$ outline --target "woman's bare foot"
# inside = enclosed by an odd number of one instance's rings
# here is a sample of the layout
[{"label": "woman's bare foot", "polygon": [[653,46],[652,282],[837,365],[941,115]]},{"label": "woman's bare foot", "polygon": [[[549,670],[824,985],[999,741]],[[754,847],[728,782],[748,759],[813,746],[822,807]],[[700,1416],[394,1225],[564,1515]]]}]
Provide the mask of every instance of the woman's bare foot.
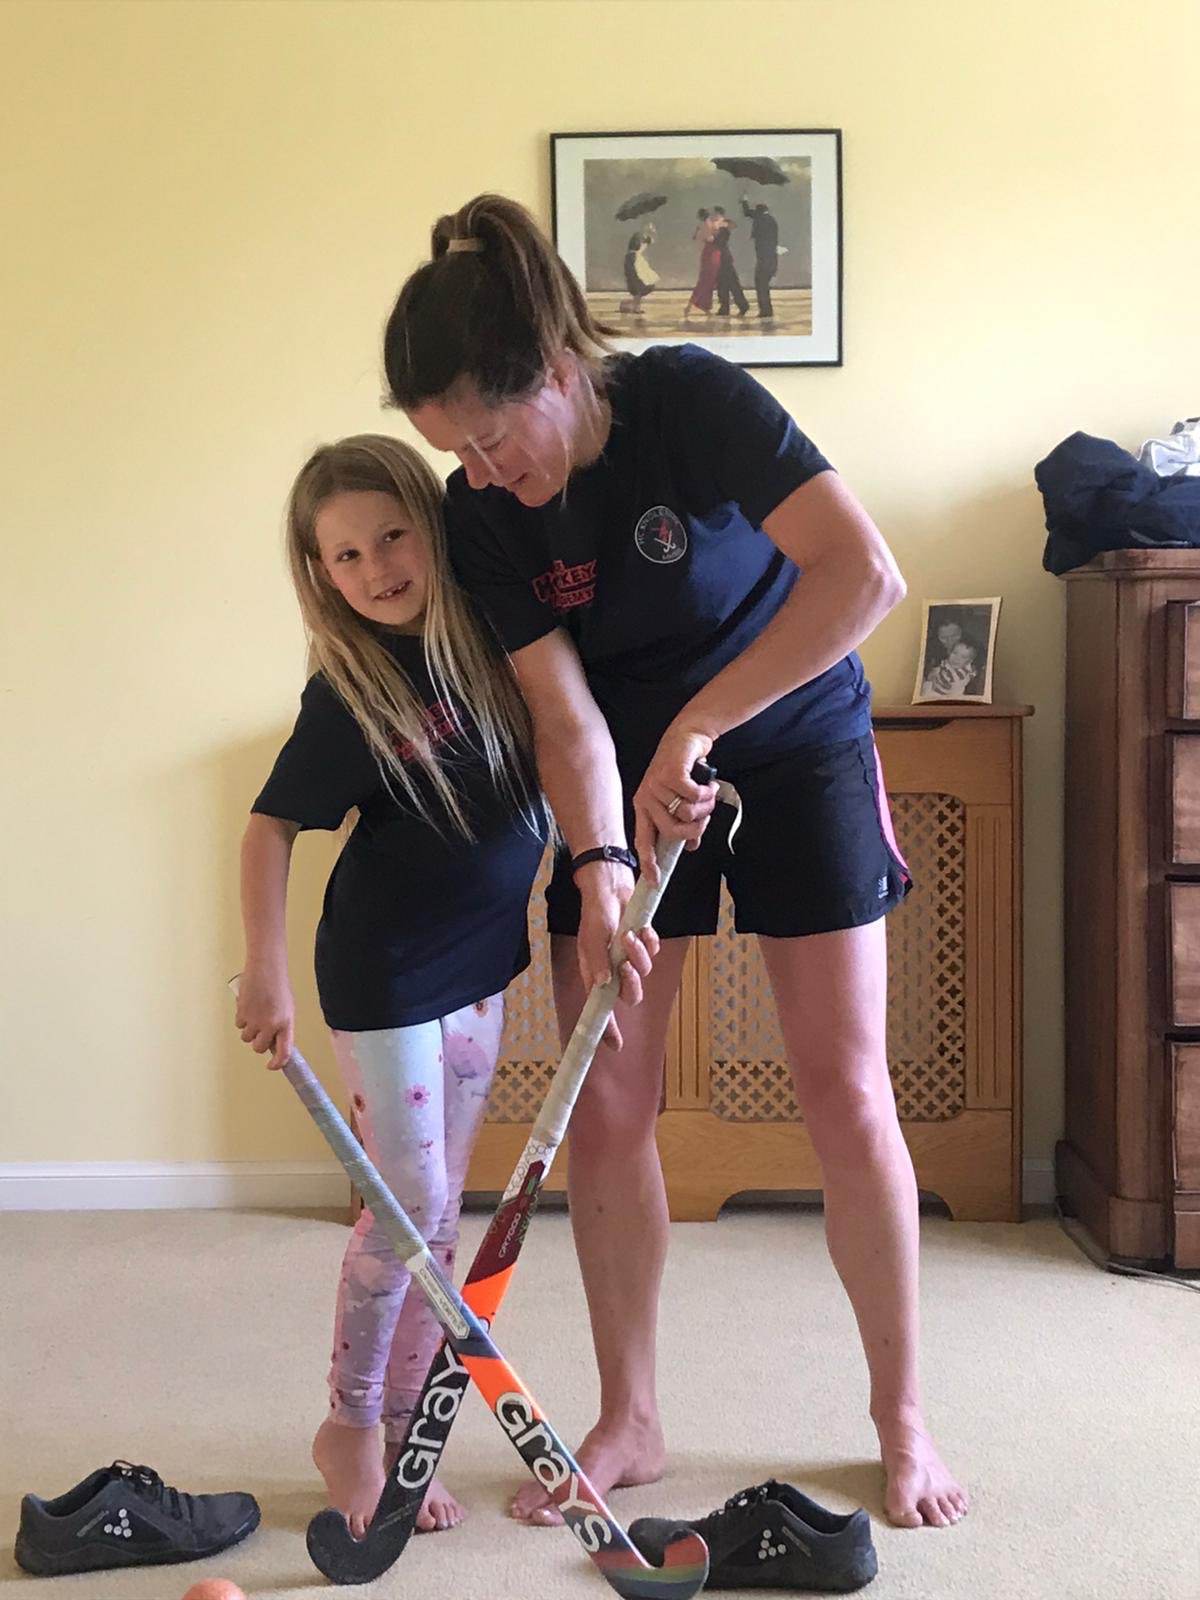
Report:
[{"label": "woman's bare foot", "polygon": [[344,1515],[354,1537],[362,1538],[374,1512],[384,1485],[385,1476],[379,1452],[378,1430],[374,1428],[357,1428],[344,1425],[329,1417],[322,1423],[313,1441],[312,1456],[325,1481],[331,1504]]},{"label": "woman's bare foot", "polygon": [[969,1510],[969,1498],[942,1460],[918,1415],[915,1419],[899,1420],[876,1424],[887,1482],[885,1508],[888,1519],[896,1526],[909,1528],[925,1525],[942,1528],[956,1524]]},{"label": "woman's bare foot", "polygon": [[[655,1482],[662,1476],[666,1458],[665,1445],[660,1424],[656,1420],[648,1424],[610,1425],[600,1422],[590,1431],[576,1453],[576,1459],[600,1496],[606,1498],[612,1488]],[[511,1503],[510,1513],[515,1519],[539,1526],[557,1525],[563,1521],[549,1494],[536,1483],[528,1483],[519,1490]]]},{"label": "woman's bare foot", "polygon": [[[461,1523],[465,1516],[465,1509],[445,1487],[441,1480],[435,1476],[431,1481],[416,1520],[415,1528],[419,1532],[444,1531]],[[383,1461],[385,1474],[390,1473],[400,1452],[401,1446],[397,1444],[390,1444],[385,1447]]]}]

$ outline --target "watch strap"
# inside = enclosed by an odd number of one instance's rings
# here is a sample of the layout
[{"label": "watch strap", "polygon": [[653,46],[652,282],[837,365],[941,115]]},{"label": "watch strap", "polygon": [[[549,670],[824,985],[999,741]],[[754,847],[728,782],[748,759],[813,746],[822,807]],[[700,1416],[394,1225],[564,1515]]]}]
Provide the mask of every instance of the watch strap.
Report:
[{"label": "watch strap", "polygon": [[635,852],[625,847],[608,844],[586,850],[573,857],[570,864],[572,875],[582,866],[598,861],[607,861],[625,865],[636,873],[639,866],[638,858]]}]

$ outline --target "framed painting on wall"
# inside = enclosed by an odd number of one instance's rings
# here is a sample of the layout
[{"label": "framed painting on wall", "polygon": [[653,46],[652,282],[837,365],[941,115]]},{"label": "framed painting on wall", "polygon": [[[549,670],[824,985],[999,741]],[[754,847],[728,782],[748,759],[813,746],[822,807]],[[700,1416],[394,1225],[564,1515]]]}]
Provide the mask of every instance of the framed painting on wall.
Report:
[{"label": "framed painting on wall", "polygon": [[594,317],[617,331],[617,347],[638,352],[653,344],[694,342],[744,366],[842,365],[842,253],[840,129],[646,133],[561,133],[551,135],[554,240],[582,287]]}]

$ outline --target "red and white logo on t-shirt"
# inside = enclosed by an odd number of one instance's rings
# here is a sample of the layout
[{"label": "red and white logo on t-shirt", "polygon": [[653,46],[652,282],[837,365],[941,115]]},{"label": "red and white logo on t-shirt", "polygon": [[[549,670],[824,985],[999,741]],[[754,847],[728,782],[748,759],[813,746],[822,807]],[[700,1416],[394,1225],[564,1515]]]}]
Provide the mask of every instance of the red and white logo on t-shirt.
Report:
[{"label": "red and white logo on t-shirt", "polygon": [[634,534],[635,544],[642,555],[655,564],[668,564],[679,560],[686,553],[688,541],[686,529],[680,518],[669,507],[658,505],[644,512],[637,522]]},{"label": "red and white logo on t-shirt", "polygon": [[596,560],[568,567],[557,558],[550,569],[532,580],[532,587],[539,601],[551,605],[557,613],[591,603],[594,597],[596,569]]},{"label": "red and white logo on t-shirt", "polygon": [[[453,707],[440,700],[426,706],[423,719],[429,750],[432,751],[462,731],[461,723]],[[411,741],[395,739],[392,746],[401,760],[407,764],[413,761],[418,753],[416,747]]]}]

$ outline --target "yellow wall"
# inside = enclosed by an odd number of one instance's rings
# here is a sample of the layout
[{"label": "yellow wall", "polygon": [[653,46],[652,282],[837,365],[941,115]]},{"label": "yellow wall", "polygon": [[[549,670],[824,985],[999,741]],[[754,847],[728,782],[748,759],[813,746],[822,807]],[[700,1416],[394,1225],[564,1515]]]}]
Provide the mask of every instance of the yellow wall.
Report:
[{"label": "yellow wall", "polygon": [[[1039,570],[1043,530],[1032,465],[1077,427],[1132,446],[1197,408],[1197,212],[1185,153],[1195,149],[1195,66],[1178,9],[1149,24],[1138,5],[1100,0],[730,0],[488,0],[457,3],[9,3],[1,8],[4,384],[12,391],[3,428],[5,863],[2,1161],[281,1160],[320,1150],[233,1036],[222,981],[240,959],[234,858],[245,809],[292,714],[303,668],[299,630],[278,550],[279,505],[293,470],[316,440],[379,425],[378,333],[396,286],[420,257],[432,216],[487,186],[548,208],[550,130],[841,126],[845,137],[846,363],[843,369],[778,371],[766,379],[866,501],[897,550],[913,596],[865,649],[882,700],[908,698],[922,595],[1003,594],[996,698],[1036,703],[1028,734],[1028,1156],[1048,1157],[1061,1115],[1059,828],[1063,589]],[[311,840],[300,860],[294,950],[303,973],[328,844]],[[300,1035],[324,1057],[310,995]]]}]

